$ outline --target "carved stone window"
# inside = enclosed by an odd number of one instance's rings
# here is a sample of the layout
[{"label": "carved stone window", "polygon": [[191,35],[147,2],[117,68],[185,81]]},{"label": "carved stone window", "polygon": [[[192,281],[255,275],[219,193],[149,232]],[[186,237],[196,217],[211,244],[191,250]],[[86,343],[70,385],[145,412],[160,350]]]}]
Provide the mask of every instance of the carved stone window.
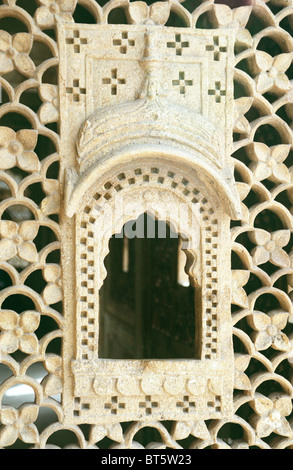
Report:
[{"label": "carved stone window", "polygon": [[101,290],[100,305],[99,357],[117,359],[163,359],[196,358],[196,343],[200,338],[196,334],[200,327],[200,322],[201,308],[199,300],[201,296],[201,287],[190,284],[190,279],[186,271],[191,261],[182,248],[185,244],[175,231],[166,223],[155,219],[150,214],[143,214],[136,219],[125,224],[122,231],[111,238],[109,245],[109,253],[105,259],[107,275]]},{"label": "carved stone window", "polygon": [[[80,26],[79,31],[84,47],[78,50],[78,59],[71,38],[76,36],[77,25],[59,25],[61,115],[63,134],[61,150],[66,171],[64,224],[68,227],[63,243],[63,264],[70,267],[69,259],[75,260],[74,280],[64,268],[64,289],[76,293],[71,309],[75,318],[75,331],[68,325],[66,337],[67,349],[72,351],[66,377],[73,377],[73,394],[64,395],[66,419],[71,422],[96,422],[130,420],[145,415],[145,419],[207,419],[232,414],[233,365],[231,319],[229,308],[231,295],[230,250],[225,242],[229,231],[229,219],[240,217],[240,200],[236,190],[230,156],[232,137],[231,115],[232,81],[230,62],[233,57],[234,36],[228,31],[203,33],[189,29],[160,28],[156,25],[112,27],[108,26]],[[188,274],[193,285],[198,287],[196,301],[198,305],[195,319],[197,339],[192,358],[164,359],[109,359],[99,357],[100,312],[100,290],[106,276],[104,261],[109,249],[109,238],[136,214],[147,212],[155,217],[170,222],[183,240],[189,260]],[[86,399],[88,406],[76,414],[74,402],[78,398]],[[156,407],[142,406],[146,395],[156,402]],[[179,405],[182,401],[182,395],[196,405],[191,408]],[[66,243],[71,224],[70,244],[74,239],[74,252]]]},{"label": "carved stone window", "polygon": [[[2,0],[0,7],[0,359],[0,448],[104,447],[133,448],[292,448],[292,291],[292,117],[292,0],[263,0],[232,6],[231,2],[175,0],[137,2],[133,0]],[[177,316],[169,308],[173,297],[160,303],[160,284],[147,292],[156,309],[146,343],[140,333],[147,324],[143,308],[127,312],[130,325],[141,322],[138,328],[123,330],[121,298],[122,278],[111,266],[117,259],[129,287],[129,279],[143,278],[143,254],[151,253],[148,261],[163,268],[162,253],[167,254],[171,242],[172,276],[186,312]],[[132,222],[146,215],[156,223],[165,224],[178,238],[144,248],[143,240],[116,236]],[[185,321],[190,333],[188,341],[175,329]],[[133,302],[144,302],[140,293],[124,291]],[[133,267],[133,250],[138,242],[140,258]],[[173,284],[166,279],[165,296]],[[138,337],[139,351],[132,348]],[[122,349],[112,347],[122,340]]]}]

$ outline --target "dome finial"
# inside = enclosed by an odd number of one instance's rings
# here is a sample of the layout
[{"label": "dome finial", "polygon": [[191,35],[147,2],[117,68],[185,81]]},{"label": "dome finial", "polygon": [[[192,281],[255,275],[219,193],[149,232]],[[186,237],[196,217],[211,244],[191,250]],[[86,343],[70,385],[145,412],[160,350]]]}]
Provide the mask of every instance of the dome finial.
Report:
[{"label": "dome finial", "polygon": [[141,62],[143,67],[145,71],[145,78],[143,87],[139,98],[147,98],[153,100],[158,96],[162,97],[168,95],[164,91],[161,82],[161,77],[160,66],[162,62],[162,59],[158,53],[158,47],[156,47],[156,32],[153,30],[148,30],[145,35],[146,44],[143,57]]}]

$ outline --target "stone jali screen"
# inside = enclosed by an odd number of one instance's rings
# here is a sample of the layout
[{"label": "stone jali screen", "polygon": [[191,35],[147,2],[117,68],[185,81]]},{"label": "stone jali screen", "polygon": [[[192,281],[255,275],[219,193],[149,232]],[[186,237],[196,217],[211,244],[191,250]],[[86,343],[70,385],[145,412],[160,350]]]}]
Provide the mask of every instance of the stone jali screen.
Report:
[{"label": "stone jali screen", "polygon": [[[0,76],[2,98],[0,132],[0,347],[1,371],[0,446],[4,448],[204,448],[291,448],[293,441],[292,418],[292,294],[293,290],[292,223],[292,138],[293,98],[292,92],[293,4],[285,0],[259,1],[231,8],[223,3],[170,0],[162,2],[97,1],[93,0],[27,1],[3,0],[0,9]],[[160,245],[143,245],[124,238],[116,250],[113,239],[129,222],[145,213],[157,221],[164,220],[180,238],[179,250],[168,254],[168,240]],[[160,272],[160,258],[167,271],[148,283],[147,296],[138,283],[132,292],[127,289],[147,270],[148,258]],[[175,287],[181,275],[189,287]],[[181,247],[184,251],[183,272],[179,272]],[[192,326],[184,329],[185,318]],[[180,274],[174,282],[173,270]]]}]

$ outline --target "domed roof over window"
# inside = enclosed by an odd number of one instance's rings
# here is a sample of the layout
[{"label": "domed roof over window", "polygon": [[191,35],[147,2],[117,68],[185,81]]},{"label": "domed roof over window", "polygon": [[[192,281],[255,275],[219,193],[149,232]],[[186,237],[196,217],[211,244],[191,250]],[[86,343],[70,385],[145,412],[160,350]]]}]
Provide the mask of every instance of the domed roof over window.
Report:
[{"label": "domed roof over window", "polygon": [[209,163],[215,165],[220,169],[223,165],[224,155],[222,154],[223,144],[223,137],[221,132],[205,117],[186,106],[180,106],[172,100],[172,95],[167,97],[156,76],[151,75],[147,79],[139,99],[127,103],[101,108],[91,117],[87,119],[81,129],[77,144],[78,156],[81,171],[90,165],[93,159],[102,158],[108,153],[114,151],[116,147],[152,144],[175,146],[189,151],[195,149],[202,151]]},{"label": "domed roof over window", "polygon": [[79,175],[68,177],[67,186],[68,214],[74,211],[73,207],[87,190],[90,185],[95,183],[98,173],[110,170],[117,165],[124,166],[133,159],[160,157],[182,166],[192,168],[199,172],[200,178],[211,192],[213,197],[217,198],[219,193],[223,196],[222,200],[226,201],[223,210],[233,218],[238,218],[240,214],[240,203],[233,175],[233,169],[224,150],[224,135],[207,117],[186,106],[178,105],[176,101],[172,101],[172,94],[166,94],[154,70],[151,69],[147,75],[144,86],[137,100],[120,104],[100,108],[84,122],[80,129],[76,145],[77,149],[77,160],[79,168]]}]

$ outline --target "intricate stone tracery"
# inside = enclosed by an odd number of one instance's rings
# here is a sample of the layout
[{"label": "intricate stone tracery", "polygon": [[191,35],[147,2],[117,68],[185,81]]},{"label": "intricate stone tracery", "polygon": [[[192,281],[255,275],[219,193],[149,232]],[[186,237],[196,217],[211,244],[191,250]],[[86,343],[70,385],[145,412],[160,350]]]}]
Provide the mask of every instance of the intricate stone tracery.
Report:
[{"label": "intricate stone tracery", "polygon": [[[208,63],[204,53],[205,35],[188,30],[185,35],[192,50],[186,63],[167,56],[165,47],[170,33],[169,29],[162,31],[155,26],[146,25],[122,30],[121,38],[133,37],[131,59],[123,48],[123,58],[118,58],[116,50],[104,51],[110,46],[117,46],[117,39],[113,39],[112,27],[88,28],[81,34],[89,38],[79,68],[79,81],[87,88],[87,100],[79,106],[79,115],[70,126],[65,122],[67,109],[72,109],[71,102],[66,99],[61,115],[64,143],[61,152],[66,160],[67,143],[77,137],[77,153],[78,171],[73,167],[65,182],[66,187],[65,213],[68,218],[74,217],[76,226],[75,273],[75,285],[68,283],[68,290],[76,290],[76,296],[72,306],[76,319],[75,342],[67,334],[64,340],[72,363],[65,362],[65,368],[72,368],[74,380],[68,382],[64,396],[65,419],[68,423],[84,421],[89,423],[133,419],[146,413],[145,418],[172,419],[177,416],[198,419],[230,415],[232,410],[232,379],[231,318],[226,316],[230,296],[229,283],[229,258],[224,242],[228,229],[228,215],[239,217],[239,200],[226,151],[231,147],[232,130],[229,126],[229,111],[231,104],[229,93],[220,91],[216,97],[225,96],[221,104],[224,120],[220,125],[219,112],[215,113],[206,104],[206,84],[214,73],[212,59]],[[99,358],[100,303],[99,292],[106,274],[104,263],[110,236],[120,230],[139,206],[137,215],[147,211],[164,220],[167,207],[169,212],[167,217],[188,242],[190,266],[189,273],[193,283],[201,286],[200,308],[194,313],[197,326],[197,350],[189,361],[133,360],[119,361]],[[60,83],[63,77],[67,83],[74,64],[68,56],[67,43],[68,32],[73,26],[60,26],[59,38],[61,58]],[[202,383],[195,396],[185,395],[185,401],[196,400],[198,406],[180,408],[181,390],[167,388],[164,384],[178,381],[188,387],[196,381]],[[76,397],[85,396],[90,406],[83,412],[72,416],[72,387]],[[109,401],[110,390],[97,394],[92,385],[97,380],[111,380],[112,406]],[[227,85],[231,79],[228,56],[216,69]],[[132,66],[133,60],[141,90],[138,95],[133,91]],[[212,185],[218,188],[223,209],[213,209],[208,200],[219,197]],[[142,401],[146,392],[141,383],[157,383],[151,397]],[[226,44],[231,51],[233,36],[226,31]],[[85,73],[99,68],[106,71],[102,79],[95,73]],[[178,69],[172,76],[180,79],[170,81],[168,75],[171,66]],[[186,104],[179,104],[177,86],[186,99]],[[210,395],[210,381],[217,390],[215,401]],[[126,394],[128,402],[119,407],[117,403]],[[187,87],[194,87],[194,94],[188,98]],[[185,204],[187,215],[176,213]],[[176,192],[180,189],[179,177],[183,186],[181,197]],[[173,176],[166,178],[165,166]],[[193,169],[198,172],[190,175],[191,182],[186,178]],[[65,252],[62,260],[65,266],[68,262]],[[177,379],[169,370],[170,365],[177,375]],[[127,384],[122,393],[121,380]],[[198,204],[199,217],[194,214]],[[123,92],[122,86],[128,86],[128,91]],[[182,176],[177,175],[180,166]],[[186,79],[192,73],[193,79]],[[76,133],[79,122],[80,130]]]},{"label": "intricate stone tracery", "polygon": [[[53,446],[55,432],[68,429],[75,433],[77,443],[67,445],[82,448],[99,447],[99,442],[106,437],[117,447],[140,448],[135,436],[144,427],[155,428],[161,436],[160,448],[180,448],[182,439],[192,436],[190,448],[281,448],[292,447],[292,384],[290,379],[292,362],[292,256],[290,242],[292,230],[292,25],[293,6],[290,2],[258,1],[249,6],[231,9],[225,5],[203,2],[193,11],[177,0],[156,2],[149,6],[141,2],[113,0],[102,6],[95,0],[48,2],[39,1],[37,7],[26,10],[13,0],[4,0],[0,8],[0,17],[20,21],[23,28],[1,32],[0,67],[2,94],[0,141],[0,189],[1,193],[0,266],[3,283],[0,295],[0,360],[4,373],[0,388],[0,446],[9,447],[19,440],[29,447],[43,448]],[[209,33],[203,48],[217,67],[227,56],[226,30],[232,28],[235,34],[234,87],[234,140],[232,154],[237,191],[242,202],[240,221],[231,221],[232,279],[232,317],[234,340],[234,390],[233,413],[230,417],[221,419],[221,391],[215,383],[206,384],[209,394],[204,406],[213,410],[216,418],[207,423],[197,415],[202,384],[189,380],[172,396],[172,376],[161,384],[177,414],[171,429],[159,421],[160,399],[146,382],[132,384],[133,390],[140,386],[143,393],[135,405],[140,414],[122,431],[118,415],[127,411],[130,402],[123,381],[101,382],[96,378],[93,385],[96,394],[108,392],[103,408],[110,418],[104,426],[92,424],[87,438],[79,425],[64,424],[64,411],[57,394],[69,394],[69,389],[64,384],[62,363],[71,360],[67,355],[63,357],[57,344],[67,330],[72,331],[63,315],[74,315],[68,308],[68,290],[64,289],[59,254],[61,237],[59,216],[63,214],[63,196],[75,206],[78,200],[76,171],[68,172],[66,192],[64,196],[64,162],[60,161],[63,129],[58,113],[65,108],[57,84],[56,68],[59,63],[60,51],[52,31],[66,20],[70,25],[66,44],[75,60],[79,60],[91,41],[76,24],[90,20],[106,27],[121,6],[125,9],[130,25],[112,26],[115,33],[111,46],[121,57],[133,57],[140,46],[142,55],[144,41],[130,33],[130,26],[153,27],[157,24],[177,27],[175,17],[180,18],[180,33],[171,33],[164,43],[164,53],[181,64],[168,83],[179,106],[194,97],[193,71],[185,63],[193,47],[192,38],[185,31],[205,28]],[[114,61],[100,76],[100,83],[114,100],[128,96],[129,101],[137,99],[142,91],[141,79],[131,86]],[[92,337],[96,320],[91,314],[93,274],[89,269],[85,285],[88,308],[81,311],[81,322],[86,334],[80,338],[89,349],[95,346]],[[78,75],[71,74],[72,82],[66,84],[73,112],[80,113],[80,106],[89,103],[91,91]],[[229,86],[223,78],[213,78],[206,86],[206,94],[215,111],[226,102]],[[72,401],[72,414],[80,424],[90,412],[91,405],[82,388]],[[23,384],[31,390],[32,403],[16,408],[10,400],[9,392]],[[106,180],[113,186],[91,193],[103,198],[119,192],[125,182],[117,176]],[[207,221],[216,219],[208,212],[212,209],[206,202],[204,209],[206,237],[215,245],[216,226]],[[44,429],[39,427],[37,415],[45,407],[55,411],[56,420]],[[72,159],[69,166],[83,168],[84,175],[93,160]],[[195,198],[193,182],[189,185],[180,184],[182,197]],[[160,169],[159,177],[167,184],[178,183],[175,170],[172,178]],[[86,250],[88,263],[92,262],[91,239],[87,232]],[[206,293],[212,303],[215,266],[211,265],[212,289]],[[41,367],[42,381],[36,379],[32,371],[38,363]],[[233,168],[223,170],[227,189]],[[89,214],[84,211],[85,220],[80,220],[80,232],[85,231],[84,223]],[[138,174],[125,175],[128,186]],[[238,431],[227,436],[227,423]],[[9,113],[17,113],[18,121],[9,118]],[[213,326],[212,313],[205,326]],[[63,230],[73,229],[69,221]],[[79,15],[84,8],[86,21]],[[149,167],[144,176],[153,175]]]}]

